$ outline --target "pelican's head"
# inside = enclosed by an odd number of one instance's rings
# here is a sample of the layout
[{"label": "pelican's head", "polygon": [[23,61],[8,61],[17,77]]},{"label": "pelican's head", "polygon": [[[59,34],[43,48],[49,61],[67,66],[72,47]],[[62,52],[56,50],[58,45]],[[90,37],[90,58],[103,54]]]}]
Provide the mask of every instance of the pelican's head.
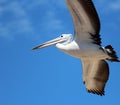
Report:
[{"label": "pelican's head", "polygon": [[52,40],[46,42],[33,48],[32,50],[40,49],[43,48],[54,45],[61,44],[65,45],[71,42],[72,40],[72,34],[63,34],[59,36],[59,37]]}]

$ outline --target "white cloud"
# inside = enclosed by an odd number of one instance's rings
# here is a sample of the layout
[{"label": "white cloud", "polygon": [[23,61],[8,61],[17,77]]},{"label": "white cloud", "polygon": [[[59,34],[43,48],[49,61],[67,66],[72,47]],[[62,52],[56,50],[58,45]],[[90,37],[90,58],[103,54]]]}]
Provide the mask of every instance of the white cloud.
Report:
[{"label": "white cloud", "polygon": [[[34,30],[34,28],[33,23],[35,26],[39,26],[40,25],[35,25],[41,23],[42,23],[42,27],[41,29],[50,31],[51,30],[58,30],[63,29],[62,21],[56,16],[57,14],[56,8],[62,8],[66,6],[64,6],[65,2],[64,0],[57,0],[57,2],[56,2],[53,0],[25,0],[15,1],[1,0],[0,3],[4,3],[5,4],[0,7],[0,17],[1,15],[0,22],[0,37],[8,38],[9,39],[13,39],[18,35],[26,35],[24,34],[32,33],[33,35]],[[39,19],[37,23],[36,24],[34,23],[34,18],[36,18],[36,16],[31,17],[29,16],[33,15],[35,11],[37,13],[38,10],[39,15],[42,11],[42,14]],[[45,21],[42,21],[42,19],[43,17]],[[34,33],[34,34],[38,34],[36,33],[38,32]],[[37,8],[37,9],[34,8],[38,7]],[[44,11],[41,10],[44,9]]]},{"label": "white cloud", "polygon": [[119,11],[120,9],[120,0],[112,2],[109,4],[110,9],[114,10],[115,11]]},{"label": "white cloud", "polygon": [[1,6],[0,11],[0,17],[1,15],[0,22],[1,20],[0,29],[0,37],[8,38],[10,39],[14,39],[15,36],[19,34],[19,35],[24,33],[28,33],[32,31],[33,29],[26,12],[25,11],[18,2],[11,2],[7,3],[5,5]]},{"label": "white cloud", "polygon": [[54,0],[21,0],[20,2],[25,8],[30,9],[36,7],[34,8],[39,7],[49,9],[47,8],[51,7],[55,8],[56,6],[61,8],[62,6],[62,8],[65,7],[65,0],[57,0],[57,2]]},{"label": "white cloud", "polygon": [[49,30],[51,27],[52,29],[53,30],[58,30],[63,28],[62,21],[56,17],[56,15],[54,11],[47,11],[45,17],[46,22],[45,20],[44,23],[44,27]]},{"label": "white cloud", "polygon": [[7,2],[7,0],[0,0],[0,4]]},{"label": "white cloud", "polygon": [[113,24],[114,28],[115,26],[118,27],[118,25],[120,22],[119,20],[120,16],[120,0],[98,0],[100,1],[96,0],[95,3],[96,8],[98,9],[98,13],[101,17],[102,21],[103,19],[105,24],[106,23],[108,22],[109,24]]},{"label": "white cloud", "polygon": [[107,12],[112,11],[110,12],[115,12],[120,10],[120,0],[98,0],[100,1],[97,0],[95,1],[94,1],[101,10],[107,13]]},{"label": "white cloud", "polygon": [[[0,36],[8,39],[9,37],[10,36],[8,36],[10,32],[9,31],[8,29],[0,25]],[[12,38],[10,38],[10,39],[11,39]]]},{"label": "white cloud", "polygon": [[22,5],[23,6],[28,9],[29,9],[39,6],[47,4],[49,2],[46,0],[21,0],[20,2]]},{"label": "white cloud", "polygon": [[[44,30],[42,32],[46,30],[47,31],[61,31],[66,28],[65,27],[64,24],[62,20],[62,17],[58,16],[59,15],[58,12],[63,11],[67,7],[65,3],[65,0],[56,0],[58,1],[50,0],[24,0],[16,1],[0,0],[1,5],[3,3],[5,4],[0,6],[0,37],[11,38],[11,39],[15,37],[19,34],[24,35],[29,33],[30,34],[34,32],[35,35],[37,32],[35,33],[34,30],[34,26],[41,26],[40,27],[40,29]],[[100,9],[100,12],[104,14],[105,15],[115,11],[119,12],[120,8],[120,0],[113,0],[115,1],[109,0],[97,0],[93,1],[98,9]],[[36,15],[37,13],[41,14],[42,12],[42,15],[37,15],[41,17],[38,19],[38,23],[34,23],[34,17],[38,16]],[[35,12],[36,12],[35,16],[31,17],[34,13]],[[37,24],[41,24],[39,25],[35,25]],[[34,25],[33,27],[33,24],[36,24]],[[40,32],[39,30],[38,33]],[[112,12],[109,12],[110,11]]]}]

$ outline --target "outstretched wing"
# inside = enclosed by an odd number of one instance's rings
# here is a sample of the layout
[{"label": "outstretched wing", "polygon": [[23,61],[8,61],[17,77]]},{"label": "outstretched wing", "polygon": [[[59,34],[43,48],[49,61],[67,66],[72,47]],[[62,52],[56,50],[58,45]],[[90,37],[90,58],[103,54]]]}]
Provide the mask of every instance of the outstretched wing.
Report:
[{"label": "outstretched wing", "polygon": [[74,24],[75,36],[75,40],[88,41],[93,41],[95,43],[100,45],[101,43],[99,34],[100,28],[100,23],[99,18],[97,14],[96,10],[93,4],[92,0],[66,0],[66,2],[72,16],[72,17]]},{"label": "outstretched wing", "polygon": [[100,95],[104,95],[104,88],[109,76],[109,68],[107,63],[103,60],[96,61],[95,59],[95,61],[88,59],[90,60],[86,59],[82,59],[83,69],[83,80],[85,84],[86,88],[88,92]]}]

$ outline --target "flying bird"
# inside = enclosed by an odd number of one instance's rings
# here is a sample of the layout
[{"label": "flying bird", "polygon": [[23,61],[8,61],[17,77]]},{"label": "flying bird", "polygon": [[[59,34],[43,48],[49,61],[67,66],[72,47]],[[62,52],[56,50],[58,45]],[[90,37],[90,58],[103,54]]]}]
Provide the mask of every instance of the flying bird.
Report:
[{"label": "flying bird", "polygon": [[100,29],[100,21],[92,0],[66,0],[66,3],[68,7],[71,14],[74,25],[74,38],[73,40],[72,34],[63,34],[56,38],[50,41],[48,41],[42,44],[37,46],[38,47],[33,48],[33,50],[44,48],[49,46],[56,45],[57,48],[70,55],[74,57],[79,58],[81,59],[83,68],[82,73],[83,83],[85,84],[86,88],[86,90],[90,93],[92,93],[103,96],[105,92],[104,90],[106,83],[109,77],[109,67],[107,62],[105,61],[108,60],[114,62],[120,62],[120,61],[118,58],[116,53],[111,45],[108,45],[104,47],[101,46]]}]

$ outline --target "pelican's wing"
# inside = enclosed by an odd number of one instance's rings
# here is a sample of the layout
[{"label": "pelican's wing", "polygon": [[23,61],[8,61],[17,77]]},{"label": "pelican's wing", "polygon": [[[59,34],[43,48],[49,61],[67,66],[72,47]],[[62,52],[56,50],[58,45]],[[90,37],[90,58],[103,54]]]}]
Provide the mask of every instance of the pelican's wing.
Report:
[{"label": "pelican's wing", "polygon": [[86,88],[88,92],[100,95],[104,95],[104,88],[109,76],[109,68],[107,63],[103,60],[96,61],[95,59],[95,61],[86,59],[82,59],[83,69],[83,80],[86,86]]},{"label": "pelican's wing", "polygon": [[99,32],[100,28],[100,23],[99,18],[96,11],[94,6],[92,0],[66,0],[66,2],[72,16],[72,17],[74,24],[75,36],[75,40],[87,41],[91,41],[95,42],[95,43],[100,45],[101,41],[100,40]]}]

